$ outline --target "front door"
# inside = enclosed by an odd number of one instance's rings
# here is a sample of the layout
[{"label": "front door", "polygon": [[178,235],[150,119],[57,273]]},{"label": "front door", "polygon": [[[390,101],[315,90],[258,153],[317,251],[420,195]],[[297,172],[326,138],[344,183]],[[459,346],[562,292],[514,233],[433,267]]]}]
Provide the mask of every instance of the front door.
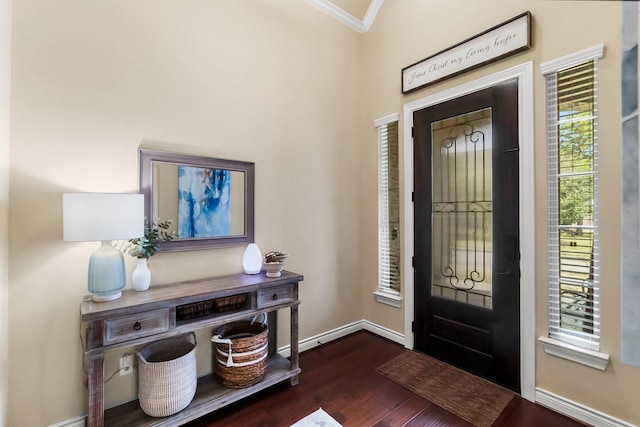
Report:
[{"label": "front door", "polygon": [[514,390],[520,392],[519,203],[518,190],[519,164],[518,125],[518,90],[517,79],[413,112],[414,162],[414,239],[415,309],[414,336],[416,349]]}]

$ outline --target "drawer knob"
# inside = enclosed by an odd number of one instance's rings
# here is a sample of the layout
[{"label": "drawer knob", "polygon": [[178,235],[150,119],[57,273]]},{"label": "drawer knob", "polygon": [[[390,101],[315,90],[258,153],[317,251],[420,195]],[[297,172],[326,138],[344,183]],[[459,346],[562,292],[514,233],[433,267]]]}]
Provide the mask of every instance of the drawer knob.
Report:
[{"label": "drawer knob", "polygon": [[278,296],[275,292],[272,297],[272,301],[273,299],[274,301],[278,299]]},{"label": "drawer knob", "polygon": [[142,326],[140,322],[135,322],[133,326],[133,328],[135,331],[139,331],[140,330]]}]

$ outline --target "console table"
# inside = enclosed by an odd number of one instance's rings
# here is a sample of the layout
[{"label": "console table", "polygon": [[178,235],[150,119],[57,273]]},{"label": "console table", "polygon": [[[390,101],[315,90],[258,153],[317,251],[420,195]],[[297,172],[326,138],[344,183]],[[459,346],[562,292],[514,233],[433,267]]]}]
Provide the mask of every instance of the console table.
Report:
[{"label": "console table", "polygon": [[[92,427],[107,425],[138,426],[174,426],[183,424],[280,382],[288,380],[292,386],[298,384],[299,369],[298,342],[298,285],[304,276],[284,270],[279,278],[268,278],[263,271],[257,275],[240,274],[155,286],[144,292],[124,291],[121,299],[105,302],[83,301],[81,305],[81,322],[85,338],[84,362],[88,370],[88,411],[87,426]],[[229,389],[217,383],[212,374],[199,378],[195,397],[188,407],[172,416],[163,418],[154,418],[146,415],[141,409],[137,400],[104,411],[104,356],[106,352],[126,347],[141,347],[156,340],[207,328],[213,329],[229,322],[245,319],[263,313],[267,313],[269,332],[269,352],[266,377],[256,385],[242,389]],[[290,332],[291,354],[289,360],[277,354],[277,317],[278,309],[290,308]],[[216,310],[213,303],[224,297],[243,296],[234,300],[245,301],[227,311]],[[193,315],[192,307],[199,307],[199,312]],[[213,307],[209,310],[201,310],[202,307]],[[210,341],[199,345],[212,345]]]}]

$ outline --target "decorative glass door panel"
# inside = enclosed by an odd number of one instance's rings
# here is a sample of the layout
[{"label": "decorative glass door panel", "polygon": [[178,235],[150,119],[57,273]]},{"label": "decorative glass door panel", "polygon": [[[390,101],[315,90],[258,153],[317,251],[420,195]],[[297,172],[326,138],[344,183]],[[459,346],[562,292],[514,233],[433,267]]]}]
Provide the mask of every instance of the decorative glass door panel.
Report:
[{"label": "decorative glass door panel", "polygon": [[492,305],[492,140],[491,107],[481,110],[435,122],[431,124],[432,140],[432,272],[431,295],[491,309]]}]

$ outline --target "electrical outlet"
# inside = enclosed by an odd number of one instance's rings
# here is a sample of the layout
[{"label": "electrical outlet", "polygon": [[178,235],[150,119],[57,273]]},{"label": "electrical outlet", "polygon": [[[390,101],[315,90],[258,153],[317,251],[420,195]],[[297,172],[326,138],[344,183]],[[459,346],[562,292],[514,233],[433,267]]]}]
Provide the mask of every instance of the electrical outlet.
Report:
[{"label": "electrical outlet", "polygon": [[120,359],[120,376],[127,375],[133,373],[133,355],[128,354],[124,354]]}]

